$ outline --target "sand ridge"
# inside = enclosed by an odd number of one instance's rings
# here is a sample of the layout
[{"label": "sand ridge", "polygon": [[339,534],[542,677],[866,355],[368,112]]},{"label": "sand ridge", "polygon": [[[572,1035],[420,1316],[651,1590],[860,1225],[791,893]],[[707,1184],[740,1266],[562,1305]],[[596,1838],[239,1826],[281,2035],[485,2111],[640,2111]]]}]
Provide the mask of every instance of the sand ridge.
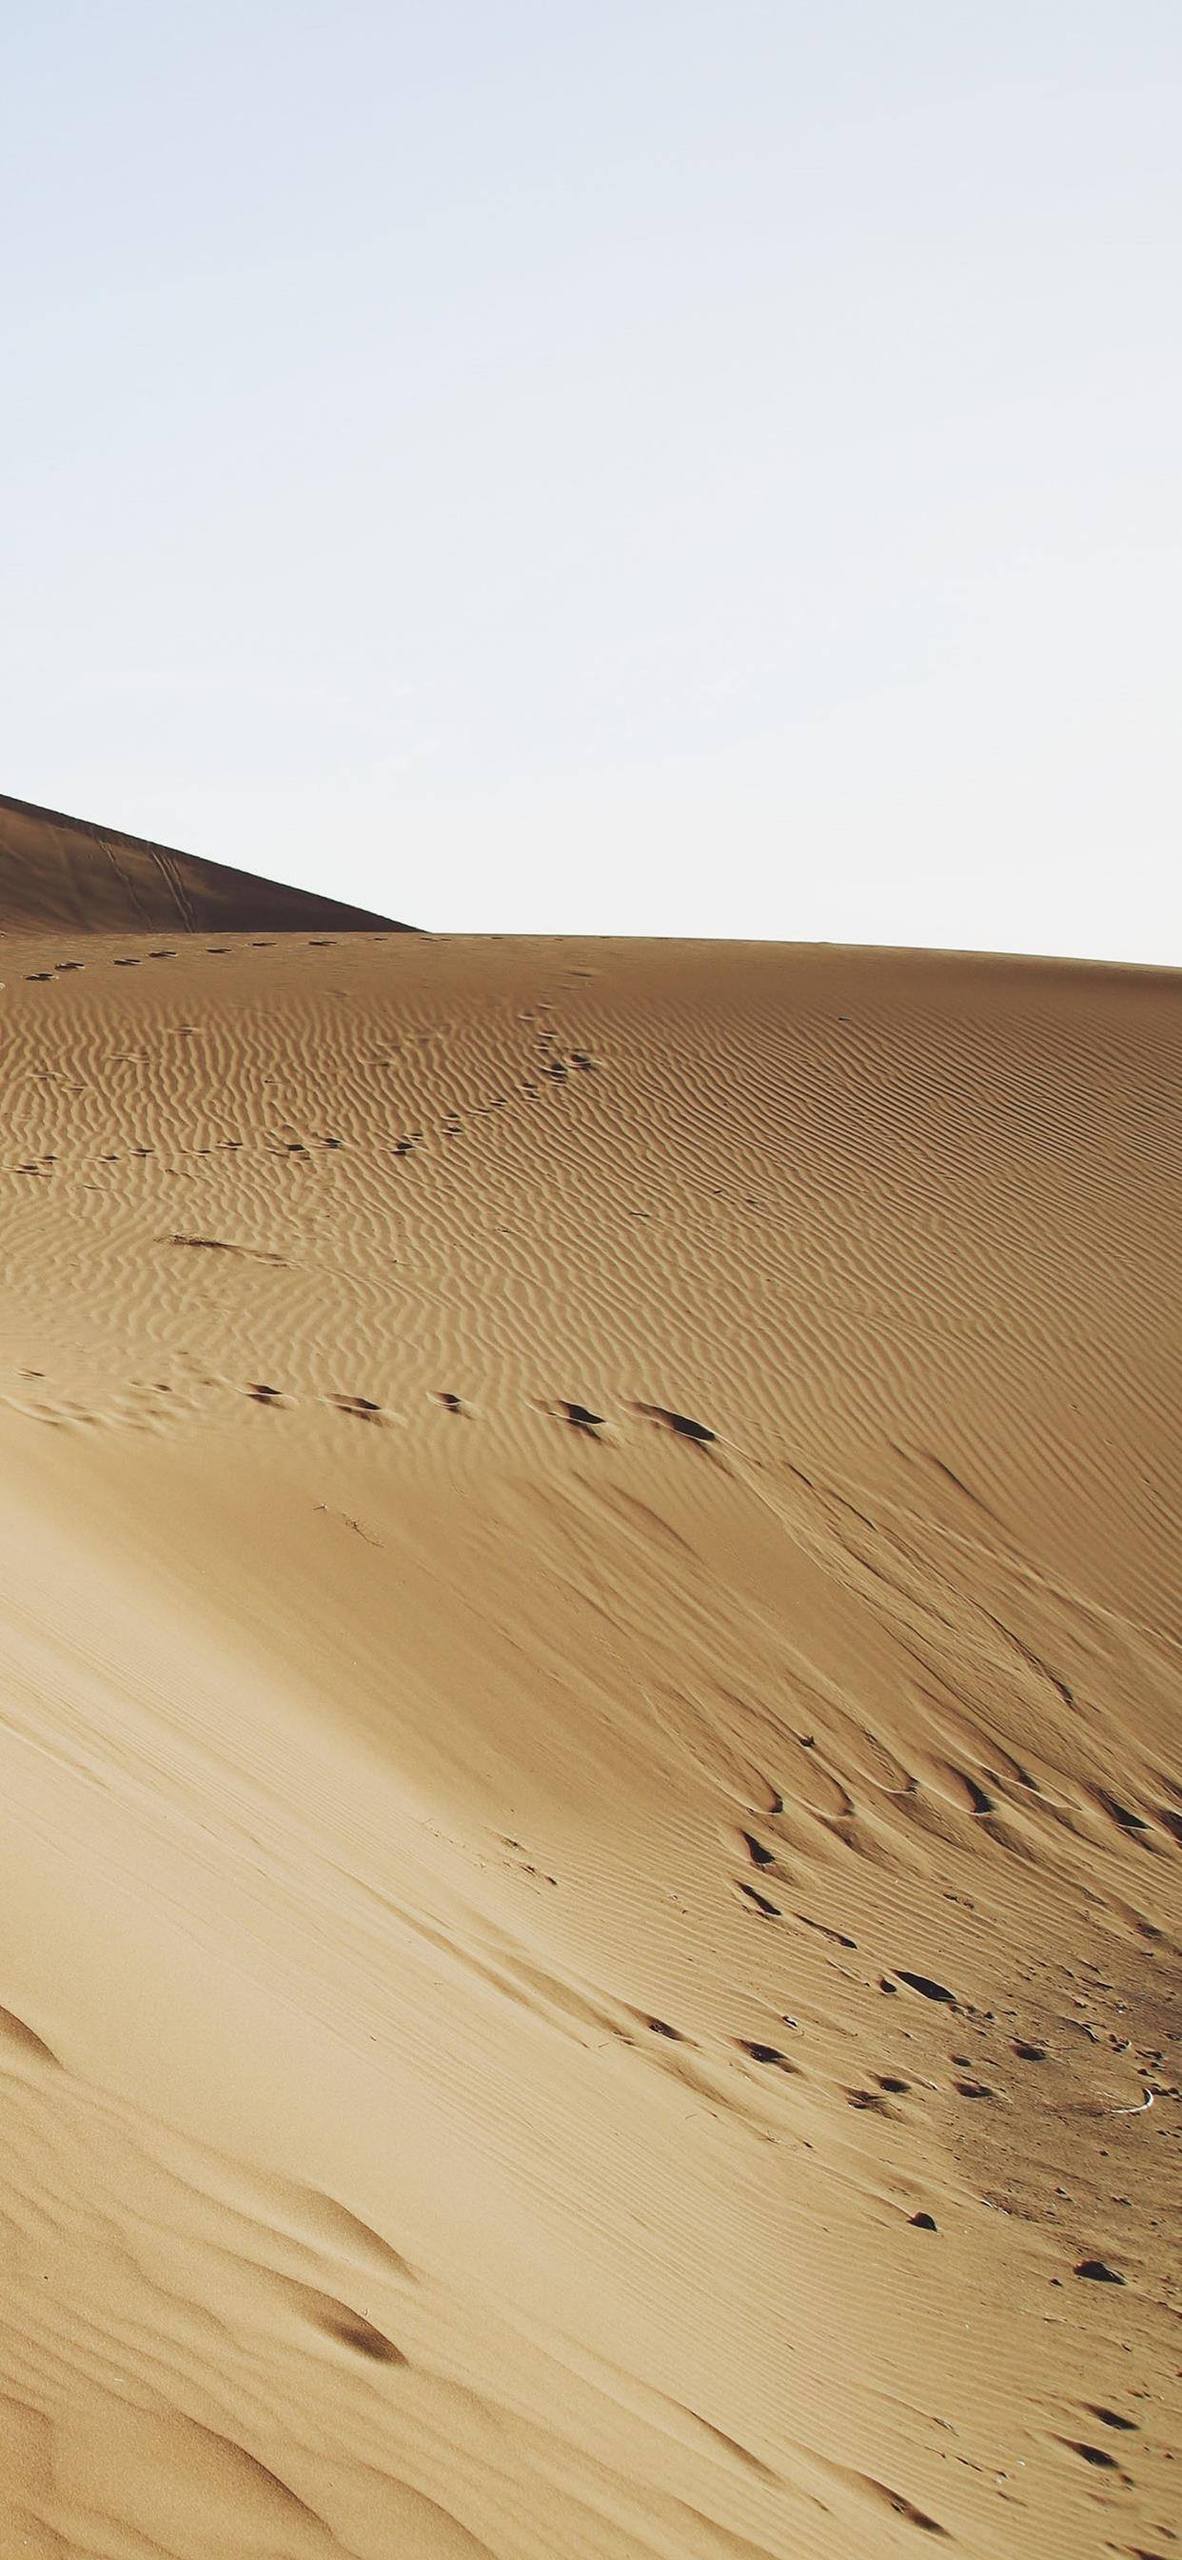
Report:
[{"label": "sand ridge", "polygon": [[1179,2442],[1169,2197],[1176,2173],[1178,1932],[1178,982],[1165,974],[826,950],[387,937],[383,931],[72,932],[53,915],[2,942],[5,1082],[0,1398],[7,1597],[0,1621],[5,1830],[0,2100],[7,2177],[0,2511],[12,2554],[595,2556],[785,2560],[949,2545],[984,2555],[1168,2554]]},{"label": "sand ridge", "polygon": [[320,924],[347,930],[386,926],[389,920],[282,883],[249,875],[111,827],[102,827],[0,793],[0,933],[56,926],[89,934],[121,928],[189,933],[216,929],[221,922],[245,932],[297,930]]}]

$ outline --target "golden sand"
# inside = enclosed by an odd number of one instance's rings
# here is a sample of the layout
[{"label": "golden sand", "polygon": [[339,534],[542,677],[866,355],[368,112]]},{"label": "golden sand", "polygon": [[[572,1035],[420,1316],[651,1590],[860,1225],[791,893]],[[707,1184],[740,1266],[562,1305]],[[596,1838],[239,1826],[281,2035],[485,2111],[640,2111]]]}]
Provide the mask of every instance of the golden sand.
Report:
[{"label": "golden sand", "polygon": [[432,938],[342,922],[331,909],[9,807],[0,830],[2,1076],[0,1863],[0,2552],[5,2560],[848,2560],[948,2546],[986,2560],[1168,2559],[1182,2528],[1171,2221],[1178,2222],[1179,1626],[1180,981],[1163,973],[825,948]]}]

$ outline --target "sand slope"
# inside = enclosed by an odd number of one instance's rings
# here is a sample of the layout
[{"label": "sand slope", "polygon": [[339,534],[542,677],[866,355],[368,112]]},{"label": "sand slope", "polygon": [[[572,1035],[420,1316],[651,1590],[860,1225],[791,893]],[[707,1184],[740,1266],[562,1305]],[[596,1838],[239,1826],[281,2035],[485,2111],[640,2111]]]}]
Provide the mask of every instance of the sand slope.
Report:
[{"label": "sand slope", "polygon": [[216,930],[223,924],[243,932],[312,930],[324,924],[346,930],[384,926],[387,919],[280,884],[0,794],[0,931],[53,927],[87,934],[128,929],[171,933]]},{"label": "sand slope", "polygon": [[1177,2009],[1182,1790],[1178,1753],[1179,982],[1155,974],[842,951],[445,940],[334,932],[68,933],[56,910],[3,945],[3,1128],[0,2111],[4,2163],[0,2503],[4,2560],[304,2560],[490,2554],[498,2560],[832,2560],[949,2547],[984,2555],[1169,2554],[1177,2531]]}]

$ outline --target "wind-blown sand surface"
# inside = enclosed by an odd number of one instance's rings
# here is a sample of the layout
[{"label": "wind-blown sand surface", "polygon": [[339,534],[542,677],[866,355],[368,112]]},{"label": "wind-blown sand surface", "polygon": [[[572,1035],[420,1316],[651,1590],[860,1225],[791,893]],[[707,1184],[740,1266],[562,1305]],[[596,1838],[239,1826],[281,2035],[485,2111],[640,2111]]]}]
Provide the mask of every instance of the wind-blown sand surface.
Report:
[{"label": "wind-blown sand surface", "polygon": [[183,890],[170,931],[113,912],[101,855],[89,932],[84,845],[68,868],[31,818],[2,871],[3,1144],[0,2018],[0,2548],[5,2560],[460,2560],[832,2560],[918,2552],[1169,2559],[1182,2524],[1170,2216],[1176,2220],[1179,1873],[1179,981],[1149,972],[824,949],[433,938],[301,924],[237,931]]}]

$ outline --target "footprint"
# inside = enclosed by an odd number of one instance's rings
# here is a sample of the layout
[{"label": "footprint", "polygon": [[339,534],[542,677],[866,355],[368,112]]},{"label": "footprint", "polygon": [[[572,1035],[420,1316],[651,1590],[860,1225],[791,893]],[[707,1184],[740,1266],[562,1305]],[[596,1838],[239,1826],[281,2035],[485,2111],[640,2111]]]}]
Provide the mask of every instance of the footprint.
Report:
[{"label": "footprint", "polygon": [[1056,2441],[1091,2466],[1120,2473],[1121,2467],[1113,2455],[1101,2448],[1083,2441],[1057,2437]]},{"label": "footprint", "polygon": [[764,1869],[772,1867],[776,1864],[775,1853],[753,1835],[740,1829],[739,1838],[746,1850],[752,1864],[758,1868]]},{"label": "footprint", "polygon": [[326,2333],[365,2358],[384,2364],[406,2365],[406,2355],[390,2340],[362,2316],[349,2310],[346,2305],[333,2306],[337,2316],[326,2315],[321,2324]]},{"label": "footprint", "polygon": [[26,2062],[49,2066],[55,2070],[61,2067],[57,2054],[18,2015],[0,2006],[0,2055],[8,2048]]},{"label": "footprint", "polygon": [[803,1925],[820,1935],[832,1943],[847,1950],[855,1950],[858,1942],[851,1936],[837,1929],[822,1923],[797,1910],[793,1915]]},{"label": "footprint", "polygon": [[667,1408],[645,1403],[635,1403],[630,1409],[662,1428],[701,1444],[713,1443],[718,1439],[714,1430],[687,1416]]},{"label": "footprint", "polygon": [[1087,1790],[1096,1804],[1119,1829],[1134,1837],[1146,1835],[1151,1826],[1145,1818],[1128,1807],[1103,1787],[1096,1786]]},{"label": "footprint", "polygon": [[279,2289],[318,2331],[375,2363],[405,2366],[408,2360],[404,2353],[366,2318],[338,2298],[319,2292],[291,2278],[280,2278]]},{"label": "footprint", "polygon": [[343,1414],[371,1422],[381,1416],[382,1408],[378,1403],[363,1396],[336,1395],[326,1399],[335,1409]]},{"label": "footprint", "polygon": [[738,1884],[738,1890],[759,1912],[762,1917],[779,1919],[782,1915],[779,1908],[753,1886],[741,1880]]},{"label": "footprint", "polygon": [[953,2007],[957,2006],[956,1997],[952,1991],[930,1977],[897,1967],[896,1972],[899,1980],[926,1999]]},{"label": "footprint", "polygon": [[863,2486],[887,2505],[892,2512],[922,2531],[940,2538],[948,2538],[947,2530],[934,2518],[916,2505],[902,2493],[868,2475],[863,2475]]}]

